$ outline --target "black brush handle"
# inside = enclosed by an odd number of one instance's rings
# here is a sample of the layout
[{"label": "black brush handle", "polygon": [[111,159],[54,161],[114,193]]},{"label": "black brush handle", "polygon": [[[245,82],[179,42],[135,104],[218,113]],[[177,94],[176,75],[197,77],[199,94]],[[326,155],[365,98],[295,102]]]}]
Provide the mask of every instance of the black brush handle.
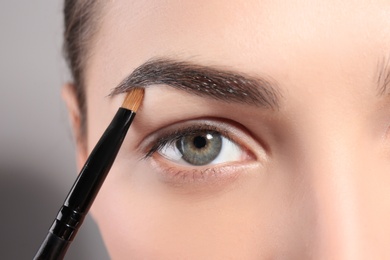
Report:
[{"label": "black brush handle", "polygon": [[135,112],[124,108],[119,108],[119,110],[91,153],[65,200],[65,201],[52,225],[46,238],[34,258],[34,260],[53,260],[63,259],[67,250],[75,236],[91,206],[111,167],[135,115]]},{"label": "black brush handle", "polygon": [[63,259],[69,246],[70,246],[71,241],[64,240],[53,234],[53,233],[49,232],[46,237],[34,258],[35,259]]}]

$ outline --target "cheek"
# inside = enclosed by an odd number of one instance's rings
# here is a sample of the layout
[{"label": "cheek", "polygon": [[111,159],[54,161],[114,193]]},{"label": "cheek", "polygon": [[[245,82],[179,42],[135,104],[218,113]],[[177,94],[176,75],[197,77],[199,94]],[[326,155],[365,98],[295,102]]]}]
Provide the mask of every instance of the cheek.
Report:
[{"label": "cheek", "polygon": [[[108,250],[112,258],[117,258],[124,259],[124,257],[129,255],[136,256],[146,244],[150,232],[148,228],[153,212],[159,209],[150,207],[149,200],[146,195],[142,190],[140,185],[136,185],[131,179],[131,175],[129,171],[117,163],[117,159],[108,176],[91,210],[94,218],[99,227]],[[146,172],[141,167],[131,169],[137,171]],[[125,178],[120,178],[124,174],[130,174]]]},{"label": "cheek", "polygon": [[126,159],[120,154],[93,206],[93,215],[99,226],[112,259],[122,259],[130,256],[135,259],[165,259],[174,255],[178,258],[204,259],[209,258],[234,258],[255,259],[261,257],[273,257],[277,255],[295,255],[301,241],[298,234],[303,234],[303,230],[295,224],[299,216],[299,223],[306,223],[298,213],[302,213],[291,200],[291,186],[286,180],[282,181],[274,171],[273,177],[264,177],[268,174],[256,172],[248,172],[248,176],[231,186],[217,192],[211,191],[177,189],[160,182],[156,176],[156,172],[146,163]]}]

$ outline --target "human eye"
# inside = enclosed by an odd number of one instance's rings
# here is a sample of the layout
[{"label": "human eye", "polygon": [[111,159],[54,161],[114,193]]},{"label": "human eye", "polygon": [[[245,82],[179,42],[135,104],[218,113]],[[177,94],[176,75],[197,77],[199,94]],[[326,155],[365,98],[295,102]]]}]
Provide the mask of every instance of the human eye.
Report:
[{"label": "human eye", "polygon": [[151,135],[145,158],[153,158],[155,164],[157,164],[161,170],[165,172],[168,177],[172,176],[181,180],[189,181],[204,180],[212,174],[212,177],[225,176],[227,172],[232,173],[236,173],[241,168],[257,160],[256,153],[252,151],[253,145],[251,145],[247,133],[230,123],[212,120],[190,120],[192,121],[173,125]]}]

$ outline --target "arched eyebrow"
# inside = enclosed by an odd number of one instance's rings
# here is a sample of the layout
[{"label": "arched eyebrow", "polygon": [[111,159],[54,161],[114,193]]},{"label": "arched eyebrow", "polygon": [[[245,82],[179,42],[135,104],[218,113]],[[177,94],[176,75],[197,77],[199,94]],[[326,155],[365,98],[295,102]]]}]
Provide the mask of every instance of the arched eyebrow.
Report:
[{"label": "arched eyebrow", "polygon": [[270,78],[252,77],[239,72],[221,69],[216,67],[204,66],[190,62],[163,58],[156,58],[148,61],[138,67],[115,88],[111,92],[111,96],[127,92],[136,87],[141,87],[145,88],[150,86],[165,85],[199,96],[229,103],[238,103],[251,105],[271,109],[278,109],[280,105],[281,94],[276,81],[270,79]]}]

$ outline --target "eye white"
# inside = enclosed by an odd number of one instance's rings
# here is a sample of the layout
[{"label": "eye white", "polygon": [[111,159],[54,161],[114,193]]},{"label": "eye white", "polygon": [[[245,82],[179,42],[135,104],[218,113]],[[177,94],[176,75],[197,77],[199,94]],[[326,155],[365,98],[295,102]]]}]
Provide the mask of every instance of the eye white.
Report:
[{"label": "eye white", "polygon": [[[222,145],[221,149],[219,153],[215,159],[209,163],[202,166],[208,165],[223,164],[221,163],[240,161],[243,156],[243,152],[241,148],[236,144],[225,137],[221,136],[222,140]],[[172,142],[172,143],[165,145],[158,153],[167,159],[178,164],[185,165],[193,165],[182,159],[183,155],[180,151],[176,145],[176,142]]]}]

